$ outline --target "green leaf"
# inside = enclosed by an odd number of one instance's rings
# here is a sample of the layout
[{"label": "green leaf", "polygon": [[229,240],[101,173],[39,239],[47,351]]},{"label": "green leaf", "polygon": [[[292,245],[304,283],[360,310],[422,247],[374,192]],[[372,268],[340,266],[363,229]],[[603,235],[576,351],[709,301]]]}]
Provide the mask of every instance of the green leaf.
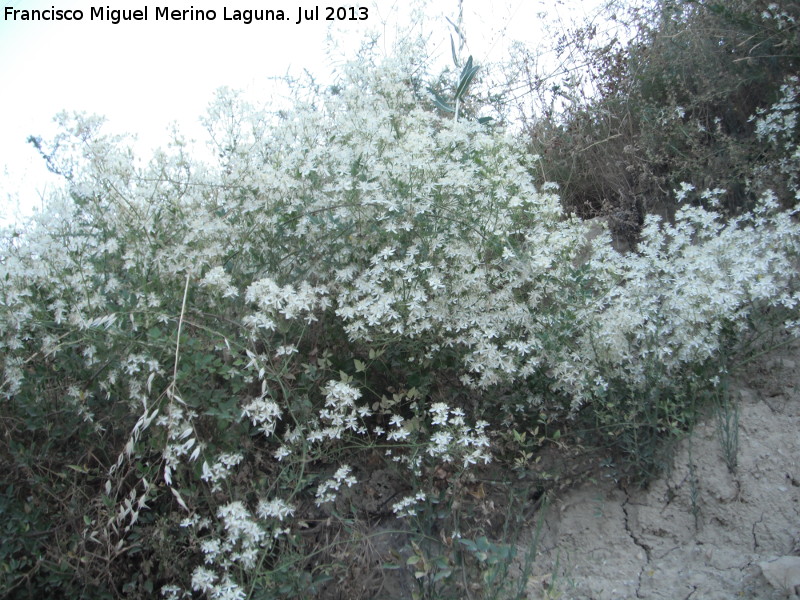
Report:
[{"label": "green leaf", "polygon": [[447,112],[453,113],[455,112],[455,108],[448,105],[443,98],[441,98],[431,87],[430,91],[434,96],[434,103],[438,108]]},{"label": "green leaf", "polygon": [[473,67],[473,57],[474,56],[470,55],[467,60],[467,63],[464,65],[460,78],[462,81],[466,75]]},{"label": "green leaf", "polygon": [[461,538],[457,541],[462,545],[465,546],[468,550],[473,551],[473,552],[477,550],[475,543],[471,540],[463,538]]},{"label": "green leaf", "polygon": [[435,101],[434,99],[434,104],[440,109],[450,113],[455,113],[455,108],[442,102],[437,99]]},{"label": "green leaf", "polygon": [[433,582],[436,582],[448,577],[452,574],[452,570],[448,568],[439,571],[435,574],[433,578]]},{"label": "green leaf", "polygon": [[462,72],[459,84],[455,96],[457,100],[462,98],[475,75],[480,67],[478,66],[473,66],[473,57],[470,56]]},{"label": "green leaf", "polygon": [[457,56],[454,42],[452,34],[450,36],[451,46],[452,58],[454,63],[456,67],[460,66]]}]

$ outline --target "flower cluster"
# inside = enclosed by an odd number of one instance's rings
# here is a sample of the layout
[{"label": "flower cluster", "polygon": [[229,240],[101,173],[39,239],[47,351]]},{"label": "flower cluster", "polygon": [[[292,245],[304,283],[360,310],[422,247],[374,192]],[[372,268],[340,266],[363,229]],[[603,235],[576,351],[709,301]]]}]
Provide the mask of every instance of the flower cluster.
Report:
[{"label": "flower cluster", "polygon": [[316,498],[315,503],[319,506],[329,502],[333,502],[336,498],[336,492],[338,492],[342,484],[351,487],[357,483],[355,477],[351,475],[352,469],[347,465],[343,465],[334,473],[333,477],[327,480],[318,486],[316,493]]},{"label": "flower cluster", "polygon": [[279,498],[275,498],[268,501],[262,499],[258,505],[257,514],[263,519],[275,519],[282,521],[291,516],[295,513],[296,508]]},{"label": "flower cluster", "polygon": [[[289,529],[280,527],[280,523],[293,515],[296,508],[281,498],[259,500],[256,514],[263,522],[259,522],[242,501],[234,501],[220,507],[217,511],[217,528],[222,535],[206,535],[200,543],[204,565],[195,567],[191,579],[191,590],[208,594],[210,598],[234,599],[247,597],[244,591],[236,582],[233,573],[238,569],[250,570],[254,567],[261,553],[269,549],[273,541],[289,533]],[[192,528],[200,535],[201,531],[216,528],[211,519],[194,515],[181,522],[182,527]],[[181,589],[174,586],[164,586],[169,589],[161,591],[180,598]]]},{"label": "flower cluster", "polygon": [[233,468],[243,460],[243,456],[240,454],[224,453],[219,455],[213,465],[209,465],[206,461],[203,462],[201,479],[205,482],[210,483],[212,491],[220,491],[220,482],[227,478]]},{"label": "flower cluster", "polygon": [[312,286],[305,282],[296,287],[292,285],[279,286],[270,278],[265,278],[254,282],[246,289],[246,300],[257,305],[260,311],[246,317],[245,324],[255,328],[274,329],[274,320],[278,315],[287,320],[291,320],[303,315],[307,322],[314,322],[316,311],[324,311],[330,304],[325,287],[319,286]]},{"label": "flower cluster", "polygon": [[231,276],[220,266],[216,266],[207,272],[205,276],[200,281],[200,286],[212,289],[221,294],[223,298],[232,298],[238,296],[238,290],[232,284]]},{"label": "flower cluster", "polygon": [[489,452],[490,443],[486,430],[490,424],[485,421],[478,421],[473,429],[466,424],[464,411],[459,408],[450,408],[444,403],[437,402],[431,405],[429,411],[431,415],[431,424],[438,429],[431,436],[425,452],[430,456],[449,462],[459,459],[465,468],[478,463],[489,463],[491,459]]},{"label": "flower cluster", "polygon": [[266,436],[270,436],[275,430],[277,424],[282,414],[282,410],[277,402],[268,397],[266,390],[257,398],[252,400],[243,406],[241,413],[243,417],[248,418],[251,422],[253,426],[257,426]]},{"label": "flower cluster", "polygon": [[781,98],[768,109],[763,109],[751,118],[755,123],[757,137],[773,146],[777,151],[777,155],[771,164],[764,166],[755,173],[756,178],[765,178],[765,171],[773,170],[778,176],[779,180],[786,179],[785,186],[795,194],[795,200],[800,199],[800,143],[800,131],[798,127],[798,114],[800,110],[800,78],[791,75],[781,87]]},{"label": "flower cluster", "polygon": [[391,506],[393,513],[399,517],[407,517],[416,515],[416,505],[425,501],[427,497],[424,492],[417,492],[415,495],[406,497]]},{"label": "flower cluster", "polygon": [[781,212],[772,194],[765,194],[753,212],[724,222],[719,214],[699,207],[684,207],[676,213],[675,224],[663,224],[655,217],[648,217],[637,254],[620,255],[598,238],[592,263],[598,290],[606,290],[595,302],[576,315],[582,334],[575,339],[575,345],[563,352],[553,368],[556,381],[571,394],[575,410],[598,394],[602,397],[609,380],[625,381],[630,388],[644,390],[653,385],[651,366],[656,362],[660,375],[668,381],[682,381],[692,372],[691,365],[703,365],[722,352],[733,352],[735,343],[746,333],[755,315],[772,307],[794,311],[800,301],[792,266],[800,248],[800,231],[790,212]]}]

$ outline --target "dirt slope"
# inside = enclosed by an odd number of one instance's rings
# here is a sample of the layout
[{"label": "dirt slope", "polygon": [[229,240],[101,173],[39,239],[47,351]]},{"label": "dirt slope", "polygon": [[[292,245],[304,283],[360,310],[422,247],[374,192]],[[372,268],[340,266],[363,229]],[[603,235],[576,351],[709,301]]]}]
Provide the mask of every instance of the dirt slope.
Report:
[{"label": "dirt slope", "polygon": [[569,491],[553,502],[545,515],[537,557],[527,587],[529,600],[546,598],[612,600],[631,598],[675,600],[682,599],[785,599],[800,591],[800,358],[800,350],[794,349],[753,368],[738,384],[733,395],[738,401],[738,465],[732,474],[726,466],[718,422],[714,417],[699,425],[691,436],[679,445],[671,469],[646,490],[626,490],[607,473],[600,472],[595,481]]}]

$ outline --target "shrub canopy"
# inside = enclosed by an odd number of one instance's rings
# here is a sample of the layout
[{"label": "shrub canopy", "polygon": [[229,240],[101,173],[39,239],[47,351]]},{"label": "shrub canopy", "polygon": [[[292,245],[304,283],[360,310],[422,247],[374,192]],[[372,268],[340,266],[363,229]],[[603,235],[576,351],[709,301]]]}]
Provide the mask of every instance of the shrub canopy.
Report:
[{"label": "shrub canopy", "polygon": [[[502,424],[588,418],[633,457],[642,452],[642,440],[680,429],[695,394],[727,375],[728,359],[764,329],[797,331],[798,292],[794,268],[800,229],[771,193],[762,195],[754,210],[728,222],[712,209],[686,206],[671,225],[648,219],[637,253],[616,254],[606,231],[590,242],[587,225],[563,211],[554,185],[532,180],[524,148],[501,128],[440,113],[422,84],[420,55],[408,50],[381,61],[367,55],[343,68],[336,86],[316,95],[299,86],[293,108],[273,114],[254,109],[234,93],[222,92],[210,107],[208,121],[218,162],[209,166],[194,159],[179,136],[146,164],[138,163],[124,139],[106,136],[97,117],[61,115],[61,133],[51,142],[35,141],[53,170],[63,173],[66,187],[27,225],[4,235],[0,276],[4,489],[2,496],[8,542],[1,548],[2,589],[70,594],[146,596],[158,587],[170,598],[202,591],[214,598],[291,597],[316,581],[314,566],[297,567],[307,525],[355,510],[336,502],[368,472],[365,455],[376,452],[404,476],[408,494],[393,505],[397,517],[412,517],[430,497],[443,498],[442,463],[461,474],[491,460]],[[767,124],[786,107],[775,107],[758,117]],[[711,205],[719,191],[698,191]]]}]

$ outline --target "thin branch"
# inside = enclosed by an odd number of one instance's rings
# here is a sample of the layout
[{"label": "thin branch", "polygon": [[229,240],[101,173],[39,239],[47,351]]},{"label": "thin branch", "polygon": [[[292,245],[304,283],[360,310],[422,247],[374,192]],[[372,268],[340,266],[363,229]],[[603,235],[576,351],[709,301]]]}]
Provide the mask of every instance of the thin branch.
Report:
[{"label": "thin branch", "polygon": [[170,385],[170,388],[174,396],[174,390],[176,385],[177,373],[179,358],[180,338],[185,311],[190,277],[190,273],[187,273],[185,287],[183,297],[181,310],[177,333],[175,356],[173,372],[173,379]]}]

